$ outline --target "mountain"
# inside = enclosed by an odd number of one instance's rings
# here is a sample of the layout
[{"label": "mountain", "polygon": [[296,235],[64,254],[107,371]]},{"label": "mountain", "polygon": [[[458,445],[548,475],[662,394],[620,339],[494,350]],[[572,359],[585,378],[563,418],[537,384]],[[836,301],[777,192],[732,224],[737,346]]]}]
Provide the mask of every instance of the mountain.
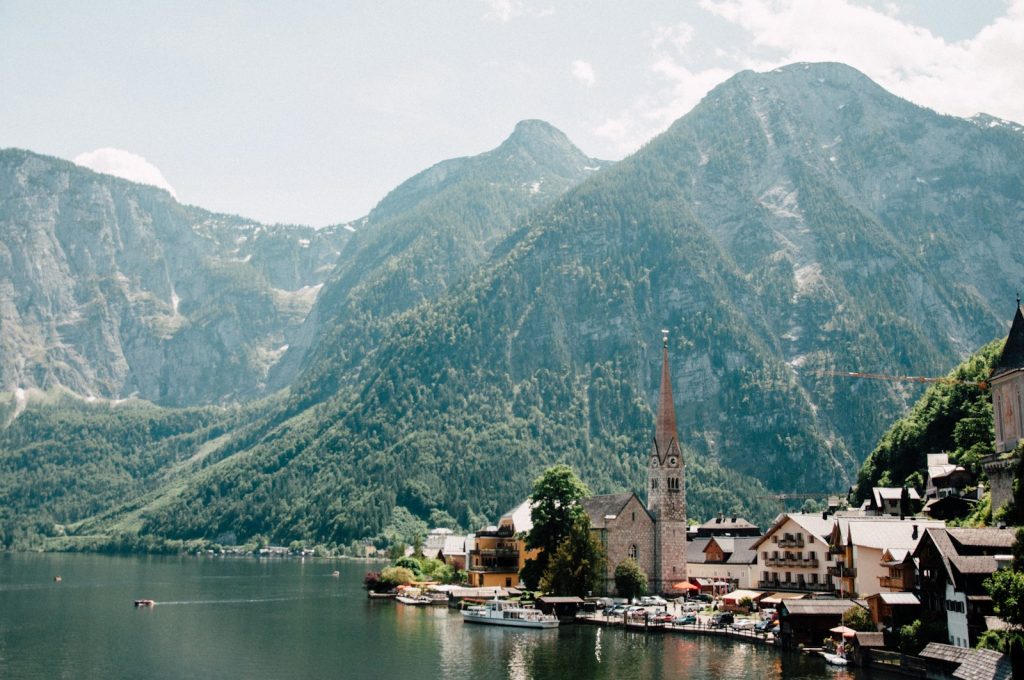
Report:
[{"label": "mountain", "polygon": [[[855,70],[838,64],[796,64],[767,73],[741,72],[709,93],[697,107],[632,156],[599,172],[485,237],[482,229],[443,244],[484,243],[475,266],[456,272],[448,262],[432,275],[434,231],[420,215],[403,230],[370,232],[332,274],[317,302],[318,319],[286,392],[273,396],[236,431],[200,447],[205,455],[170,482],[69,530],[86,533],[127,530],[176,539],[266,536],[276,541],[305,540],[341,544],[382,533],[402,508],[421,518],[447,516],[474,528],[520,501],[541,469],[557,461],[571,464],[595,492],[642,490],[657,387],[660,329],[668,328],[678,426],[686,451],[690,516],[703,519],[723,509],[765,523],[778,506],[763,498],[770,491],[836,492],[853,482],[860,462],[921,391],[900,382],[858,381],[832,374],[840,370],[940,376],[983,343],[1003,335],[1012,292],[1024,273],[1024,254],[1013,248],[1024,203],[1024,138],[1012,127],[942,116],[893,96]],[[381,228],[423,211],[423,182],[413,183],[380,214]],[[398,234],[411,234],[396,251],[430,253],[421,259],[388,255],[387,246]],[[407,249],[420,237],[425,251]]]},{"label": "mountain", "polygon": [[584,155],[563,133],[544,121],[526,120],[518,123],[510,136],[496,148],[476,156],[445,160],[410,178],[386,196],[359,225],[302,328],[290,341],[288,352],[272,371],[271,388],[288,387],[303,365],[315,364],[319,357],[337,347],[373,346],[388,318],[444,293],[450,286],[477,269],[498,242],[512,230],[522,218],[609,164]]},{"label": "mountain", "polygon": [[287,225],[265,225],[180,204],[163,190],[96,173],[64,161],[14,149],[0,152],[0,390],[64,387],[78,394],[115,399],[133,395],[161,404],[184,406],[249,398],[262,390],[268,368],[282,352],[287,330],[302,323],[350,232],[341,225],[321,230]]}]

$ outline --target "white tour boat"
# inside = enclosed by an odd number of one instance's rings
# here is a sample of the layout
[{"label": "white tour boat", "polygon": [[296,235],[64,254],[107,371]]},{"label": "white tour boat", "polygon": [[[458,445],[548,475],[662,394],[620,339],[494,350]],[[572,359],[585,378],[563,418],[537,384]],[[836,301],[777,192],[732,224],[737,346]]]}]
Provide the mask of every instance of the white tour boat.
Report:
[{"label": "white tour boat", "polygon": [[496,598],[484,604],[471,606],[462,611],[464,622],[468,622],[528,628],[554,628],[558,626],[559,622],[556,616],[546,614],[536,609],[522,606],[516,603],[501,601]]}]

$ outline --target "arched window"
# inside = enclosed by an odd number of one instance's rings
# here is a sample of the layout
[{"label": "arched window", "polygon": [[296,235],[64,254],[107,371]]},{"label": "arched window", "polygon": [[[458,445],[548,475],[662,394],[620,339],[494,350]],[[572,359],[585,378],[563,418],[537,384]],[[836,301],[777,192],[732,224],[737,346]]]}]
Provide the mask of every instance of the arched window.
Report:
[{"label": "arched window", "polygon": [[635,544],[631,544],[628,553],[629,558],[636,560],[638,559],[638,546]]}]

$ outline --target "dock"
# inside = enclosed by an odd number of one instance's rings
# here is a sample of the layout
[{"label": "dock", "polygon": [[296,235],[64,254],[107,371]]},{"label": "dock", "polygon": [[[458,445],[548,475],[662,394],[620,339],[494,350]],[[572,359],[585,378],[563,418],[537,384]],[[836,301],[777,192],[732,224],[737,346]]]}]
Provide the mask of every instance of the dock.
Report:
[{"label": "dock", "polygon": [[757,644],[770,645],[774,646],[776,642],[775,637],[770,633],[762,633],[752,630],[737,630],[727,627],[719,628],[710,626],[702,622],[697,624],[679,626],[669,623],[657,623],[640,620],[626,620],[622,617],[604,617],[599,614],[584,613],[577,615],[576,620],[578,624],[615,627],[634,632],[657,634],[692,634],[732,639]]}]

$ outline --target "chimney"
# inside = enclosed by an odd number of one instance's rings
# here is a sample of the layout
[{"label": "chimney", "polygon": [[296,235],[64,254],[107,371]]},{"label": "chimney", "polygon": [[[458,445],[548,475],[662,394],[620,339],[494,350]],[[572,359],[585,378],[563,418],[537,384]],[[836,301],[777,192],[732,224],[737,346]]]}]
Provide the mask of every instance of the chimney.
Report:
[{"label": "chimney", "polygon": [[918,527],[916,523],[912,525],[912,539],[917,539],[919,534]]},{"label": "chimney", "polygon": [[723,512],[719,512],[717,518],[717,523],[722,523],[724,520],[724,514]]}]

